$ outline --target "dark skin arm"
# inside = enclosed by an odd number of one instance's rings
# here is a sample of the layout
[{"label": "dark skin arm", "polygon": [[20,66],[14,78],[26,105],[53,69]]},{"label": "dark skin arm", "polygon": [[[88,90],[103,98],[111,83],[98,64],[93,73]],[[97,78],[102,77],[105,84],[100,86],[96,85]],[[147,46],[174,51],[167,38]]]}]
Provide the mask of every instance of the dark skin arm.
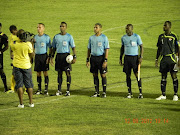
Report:
[{"label": "dark skin arm", "polygon": [[51,52],[51,56],[52,56],[50,59],[50,63],[53,67],[54,63],[53,60],[56,50],[56,48],[52,48]]},{"label": "dark skin arm", "polygon": [[162,48],[158,47],[156,57],[155,63],[155,67],[158,67],[158,59],[160,55],[161,49]]},{"label": "dark skin arm", "polygon": [[140,53],[139,64],[141,64],[143,56],[144,50],[143,45],[144,44],[140,45]]},{"label": "dark skin arm", "polygon": [[[74,56],[76,56],[76,52],[75,48],[76,47],[72,48],[73,53],[73,57]],[[73,58],[72,64],[74,64],[76,62],[76,58],[74,57]]]},{"label": "dark skin arm", "polygon": [[[109,49],[105,49],[105,59],[108,59],[108,55]],[[107,67],[107,63],[108,62],[104,61],[102,67],[105,68]]]},{"label": "dark skin arm", "polygon": [[123,65],[122,60],[124,53],[124,46],[122,46],[120,50],[120,59],[119,64],[122,66]]},{"label": "dark skin arm", "polygon": [[[87,58],[91,57],[90,56],[91,50],[89,48],[87,51]],[[86,63],[87,68],[88,68],[90,64],[89,61],[87,62]]]}]

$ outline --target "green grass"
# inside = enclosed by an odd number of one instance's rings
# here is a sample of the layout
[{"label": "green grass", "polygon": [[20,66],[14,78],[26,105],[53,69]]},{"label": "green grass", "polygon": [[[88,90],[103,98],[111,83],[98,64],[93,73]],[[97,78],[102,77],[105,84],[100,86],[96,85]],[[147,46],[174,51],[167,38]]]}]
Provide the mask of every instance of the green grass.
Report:
[{"label": "green grass", "polygon": [[[142,135],[146,134],[151,135],[158,134],[171,135],[175,135],[179,134],[180,120],[180,107],[179,102],[172,102],[173,92],[173,88],[172,81],[169,74],[167,81],[167,100],[163,101],[157,101],[154,99],[161,94],[160,89],[160,82],[161,78],[157,68],[154,67],[156,51],[157,36],[163,32],[162,28],[164,21],[168,20],[172,21],[172,31],[180,36],[180,12],[179,8],[180,0],[167,1],[169,0],[144,0],[134,0],[130,1],[126,0],[114,0],[110,1],[106,0],[79,0],[59,1],[55,0],[51,1],[45,0],[33,1],[17,0],[8,0],[10,1],[0,0],[0,21],[3,26],[2,31],[10,36],[9,26],[13,24],[30,32],[37,33],[37,23],[41,22],[46,25],[46,32],[51,38],[59,32],[59,25],[62,20],[68,22],[68,32],[73,35],[75,41],[78,59],[76,63],[73,67],[72,76],[71,97],[58,96],[60,97],[52,96],[47,97],[34,95],[33,99],[35,104],[34,108],[27,107],[28,103],[28,98],[26,94],[24,97],[25,109],[16,108],[19,102],[16,94],[7,94],[3,93],[3,88],[2,81],[0,81],[0,135],[7,135],[15,134],[22,135],[38,135],[55,134],[62,135],[66,134],[89,135],[102,135],[137,134]],[[89,72],[85,65],[88,38],[93,34],[93,25],[98,22],[102,23],[103,27],[104,33],[109,38],[111,50],[109,50],[107,82],[107,99],[88,97],[94,92],[92,75]],[[125,26],[128,22],[134,24],[134,32],[141,36],[144,46],[144,57],[141,69],[141,73],[144,97],[143,101],[137,99],[138,93],[137,81],[132,73],[132,89],[134,98],[129,100],[125,98],[127,91],[125,80],[125,75],[122,71],[122,67],[118,63],[121,44],[121,38],[125,33]],[[51,65],[49,73],[50,82],[49,87],[50,94],[54,95],[57,89],[57,74]],[[7,77],[9,87],[12,70],[10,66],[11,62],[8,49],[4,54],[4,69]],[[33,73],[34,90],[37,91],[36,72]],[[64,81],[62,86],[64,93],[66,90],[65,73],[63,77]],[[138,123],[133,123],[133,119],[138,119]],[[160,123],[156,122],[157,118],[161,120]],[[169,121],[164,123],[164,118]],[[150,119],[145,123],[142,121]],[[180,81],[180,76],[178,73],[178,78]]]}]

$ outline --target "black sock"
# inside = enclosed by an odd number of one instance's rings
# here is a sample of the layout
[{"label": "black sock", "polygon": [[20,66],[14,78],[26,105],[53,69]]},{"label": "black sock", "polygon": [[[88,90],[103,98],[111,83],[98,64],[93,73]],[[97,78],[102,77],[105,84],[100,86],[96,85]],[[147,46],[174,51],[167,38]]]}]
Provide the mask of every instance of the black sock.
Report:
[{"label": "black sock", "polygon": [[167,83],[166,79],[162,79],[161,82],[161,87],[162,95],[165,96],[166,96],[165,91],[166,93],[166,83]]},{"label": "black sock", "polygon": [[106,77],[102,77],[102,80],[103,92],[107,93],[106,92],[107,81]]},{"label": "black sock", "polygon": [[94,84],[96,92],[99,94],[99,80],[98,76],[95,76],[94,79]]},{"label": "black sock", "polygon": [[38,89],[40,92],[41,90],[41,84],[42,80],[41,76],[37,76]]},{"label": "black sock", "polygon": [[139,81],[138,82],[138,78],[136,78],[138,83],[138,86],[140,94],[142,94],[142,88],[141,77]]},{"label": "black sock", "polygon": [[71,76],[67,76],[67,91],[70,91],[71,77]]},{"label": "black sock", "polygon": [[178,79],[177,78],[173,80],[174,91],[174,95],[177,95],[178,89]]},{"label": "black sock", "polygon": [[132,96],[131,85],[131,78],[130,77],[126,77],[126,79],[128,90],[128,94],[129,92]]},{"label": "black sock", "polygon": [[45,76],[45,90],[49,90],[48,89],[49,77],[47,76]]},{"label": "black sock", "polygon": [[6,77],[5,73],[2,73],[1,76],[2,80],[4,85],[5,91],[8,91],[7,84]]},{"label": "black sock", "polygon": [[58,75],[58,90],[61,91],[61,87],[62,83],[63,80],[62,75]]}]

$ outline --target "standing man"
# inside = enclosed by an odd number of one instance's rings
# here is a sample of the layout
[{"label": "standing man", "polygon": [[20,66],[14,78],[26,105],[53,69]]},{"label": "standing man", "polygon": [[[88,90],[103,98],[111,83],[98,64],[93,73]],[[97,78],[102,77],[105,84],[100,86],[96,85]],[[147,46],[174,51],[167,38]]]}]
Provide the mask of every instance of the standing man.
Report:
[{"label": "standing man", "polygon": [[[121,67],[123,64],[122,62],[123,54],[125,54],[124,61],[123,73],[124,71],[126,74],[126,79],[128,90],[128,94],[127,98],[129,98],[129,99],[133,97],[131,87],[131,69],[133,69],[133,71],[137,80],[140,94],[139,94],[138,98],[141,99],[143,98],[142,92],[142,88],[141,79],[140,77],[138,81],[138,65],[141,64],[143,56],[143,46],[142,41],[139,35],[133,33],[133,25],[131,24],[127,24],[126,28],[126,32],[127,34],[122,37],[121,40],[122,44],[120,54],[120,63]],[[137,47],[140,47],[140,56],[139,53],[139,48]]]},{"label": "standing man", "polygon": [[[95,35],[92,35],[89,39],[87,54],[86,66],[89,67],[91,64],[90,71],[92,74],[93,72],[94,83],[95,89],[95,93],[90,97],[100,97],[99,88],[99,83],[98,72],[99,70],[102,79],[102,83],[103,89],[102,97],[105,98],[106,96],[106,89],[107,81],[106,77],[107,69],[108,53],[109,49],[109,43],[108,39],[105,35],[101,33],[102,27],[103,26],[99,23],[96,23],[94,27],[94,31]],[[89,65],[89,60],[90,62],[90,64]],[[89,59],[90,57],[90,60]]]},{"label": "standing man", "polygon": [[[45,80],[44,79],[45,85],[44,95],[48,95],[48,86],[49,80],[48,73],[49,67],[49,63],[51,55],[51,47],[52,49],[50,37],[46,34],[44,33],[45,27],[46,26],[42,23],[38,23],[37,29],[38,33],[34,38],[35,58],[35,64],[34,71],[38,72],[37,73],[37,77],[38,89],[36,93],[37,95],[42,94],[41,87],[42,78],[41,77],[41,72],[43,72]],[[47,53],[49,47],[49,57]]]},{"label": "standing man", "polygon": [[[20,40],[17,36],[17,27],[15,25],[11,25],[9,28],[9,29],[11,33],[9,40],[9,45],[12,46],[17,42],[20,42]],[[11,81],[11,91],[8,92],[12,92],[13,94],[15,86],[15,82],[13,73],[12,72]],[[13,59],[13,52],[10,47],[10,54],[12,61]],[[13,64],[10,65],[13,66]]]},{"label": "standing man", "polygon": [[158,50],[157,48],[157,53],[156,57],[155,66],[158,67],[158,60],[159,56],[161,56],[160,63],[160,68],[159,72],[161,73],[161,87],[162,95],[159,97],[155,99],[157,100],[161,100],[166,99],[166,86],[167,80],[166,82],[167,74],[169,71],[171,75],[173,81],[174,91],[173,101],[178,101],[178,83],[177,74],[176,76],[177,71],[175,68],[177,61],[180,68],[179,52],[179,48],[177,38],[175,34],[171,32],[171,23],[170,21],[166,21],[164,24],[164,25],[163,29],[165,33],[164,33],[160,35],[159,36],[157,44]]},{"label": "standing man", "polygon": [[57,53],[55,61],[55,69],[58,73],[58,91],[56,93],[57,96],[62,95],[61,86],[63,81],[62,74],[63,76],[63,71],[65,71],[67,78],[67,89],[65,97],[66,96],[70,96],[70,92],[71,76],[70,71],[72,71],[71,64],[70,64],[66,62],[66,58],[70,53],[70,48],[72,48],[73,54],[73,59],[72,63],[73,65],[76,61],[76,57],[75,44],[73,38],[70,34],[66,32],[67,27],[67,23],[65,22],[61,22],[60,27],[60,33],[55,35],[53,39],[52,45],[53,47],[51,62],[53,65],[53,58],[56,51]]},{"label": "standing man", "polygon": [[[0,22],[0,72],[1,78],[3,82],[4,86],[4,92],[7,92],[8,90],[7,85],[6,76],[3,70],[3,56],[4,50],[5,52],[8,48],[8,37],[6,36],[7,35],[1,32],[2,25]],[[4,48],[3,46],[4,44]]]},{"label": "standing man", "polygon": [[30,62],[34,55],[33,48],[31,42],[26,42],[27,35],[26,34],[23,29],[22,31],[22,29],[18,31],[18,34],[17,34],[20,40],[20,42],[17,42],[13,45],[11,45],[11,49],[12,49],[14,55],[13,60],[13,69],[14,77],[16,84],[15,89],[16,87],[20,103],[18,106],[20,108],[24,108],[23,99],[23,86],[24,84],[27,89],[29,98],[29,107],[34,107],[34,105],[32,101],[33,90],[32,73],[31,68],[31,64]]}]

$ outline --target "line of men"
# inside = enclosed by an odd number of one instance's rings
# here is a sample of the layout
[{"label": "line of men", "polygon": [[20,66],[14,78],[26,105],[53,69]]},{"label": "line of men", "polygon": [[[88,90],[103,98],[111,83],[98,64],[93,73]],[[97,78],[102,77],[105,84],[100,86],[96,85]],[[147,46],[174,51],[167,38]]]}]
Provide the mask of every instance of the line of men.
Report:
[{"label": "line of men", "polygon": [[[42,81],[41,72],[43,72],[45,83],[45,87],[44,94],[48,96],[48,90],[49,76],[48,78],[49,63],[54,64],[53,59],[56,52],[55,65],[55,69],[58,73],[58,90],[56,93],[57,96],[62,94],[61,87],[63,79],[62,80],[63,71],[65,71],[67,78],[67,87],[66,96],[70,96],[71,72],[72,68],[70,64],[66,62],[66,58],[70,53],[70,48],[72,48],[73,54],[73,59],[72,64],[76,63],[76,57],[75,44],[72,35],[66,32],[67,26],[67,22],[61,22],[60,27],[60,32],[54,36],[52,44],[49,36],[44,33],[45,29],[45,25],[43,23],[39,23],[37,28],[38,34],[34,36],[33,44],[32,48],[35,53],[35,65],[34,69],[37,73],[38,91],[37,89],[36,94],[42,94],[42,90],[41,85]],[[157,52],[156,61],[155,65],[158,66],[158,59],[161,55],[160,70],[162,75],[161,86],[162,95],[155,100],[159,100],[166,99],[166,83],[167,73],[170,71],[173,80],[174,92],[173,100],[176,101],[178,100],[178,89],[177,68],[174,67],[180,66],[179,55],[179,48],[177,39],[176,35],[171,32],[171,21],[165,21],[163,29],[165,33],[160,35],[158,39],[157,48],[158,46]],[[100,73],[102,80],[102,84],[103,90],[102,97],[106,97],[106,91],[107,81],[106,77],[109,46],[109,42],[107,37],[102,32],[102,26],[100,23],[96,23],[94,27],[94,35],[89,38],[87,54],[86,66],[89,67],[90,65],[90,71],[93,75],[94,80],[95,92],[91,97],[100,97],[99,86],[99,82],[98,73]],[[128,89],[128,93],[127,98],[132,98],[133,96],[131,88],[131,70],[133,69],[134,74],[137,79],[139,90],[139,94],[138,98],[141,99],[143,98],[142,91],[142,84],[141,79],[138,79],[138,65],[142,63],[144,49],[143,48],[143,44],[141,38],[138,34],[133,33],[133,24],[127,24],[126,29],[126,34],[121,39],[122,45],[120,51],[120,59],[119,64],[124,65],[123,70],[126,74],[126,80]],[[16,46],[17,42],[23,42],[17,34],[17,28],[13,25],[10,27],[12,42],[10,42],[11,47]],[[24,106],[22,100],[22,92],[21,89],[19,94],[20,103],[18,107],[23,108]],[[22,88],[22,85],[25,81],[18,87],[17,81],[15,78],[16,85],[16,89]],[[1,52],[5,51],[7,48],[7,43],[0,43],[5,45]],[[29,87],[33,88],[33,84],[28,86],[26,86],[28,94],[33,92],[29,92]],[[30,107],[35,105],[32,102],[31,94],[30,97]],[[4,82],[5,91],[7,91],[6,81],[2,81]],[[12,59],[16,59],[13,56],[13,48],[11,54]],[[49,55],[46,53],[49,47]],[[124,64],[122,61],[124,55]],[[140,48],[140,54],[138,53]],[[13,66],[15,61],[13,60]],[[14,69],[13,72],[14,75]]]}]

